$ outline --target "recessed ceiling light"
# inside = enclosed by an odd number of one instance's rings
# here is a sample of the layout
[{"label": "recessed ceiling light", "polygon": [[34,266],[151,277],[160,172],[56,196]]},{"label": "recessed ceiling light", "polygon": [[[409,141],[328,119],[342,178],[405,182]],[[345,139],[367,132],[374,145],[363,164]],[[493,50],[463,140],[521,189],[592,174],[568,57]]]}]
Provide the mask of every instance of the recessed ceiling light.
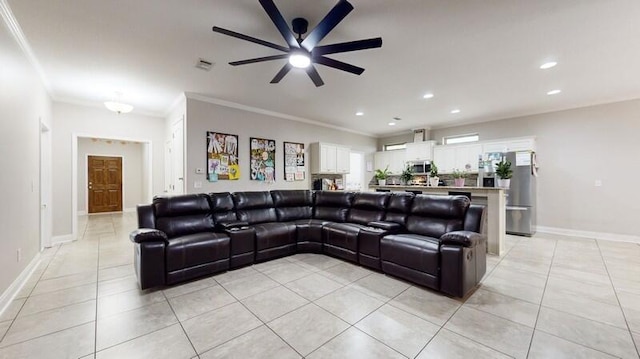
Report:
[{"label": "recessed ceiling light", "polygon": [[394,126],[397,124],[394,122],[389,122],[388,125],[390,126]]},{"label": "recessed ceiling light", "polygon": [[426,99],[430,99],[434,97],[434,94],[432,93],[425,93],[427,94],[423,95],[423,98]]},{"label": "recessed ceiling light", "polygon": [[560,89],[557,89],[549,91],[548,90],[547,95],[554,95],[558,94],[562,92]]},{"label": "recessed ceiling light", "polygon": [[358,116],[362,116],[365,114],[362,112],[356,112],[355,115]]},{"label": "recessed ceiling light", "polygon": [[556,66],[558,62],[552,61],[544,63],[540,67],[540,69],[549,69]]},{"label": "recessed ceiling light", "polygon": [[454,109],[449,112],[452,114],[456,114],[461,112],[461,110],[459,109]]}]

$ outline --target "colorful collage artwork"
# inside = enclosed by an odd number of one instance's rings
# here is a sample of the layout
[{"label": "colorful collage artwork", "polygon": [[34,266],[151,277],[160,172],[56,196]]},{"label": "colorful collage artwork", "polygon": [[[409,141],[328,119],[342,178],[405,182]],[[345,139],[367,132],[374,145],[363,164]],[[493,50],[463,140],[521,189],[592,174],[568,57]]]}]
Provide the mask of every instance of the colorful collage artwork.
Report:
[{"label": "colorful collage artwork", "polygon": [[275,162],[276,142],[272,140],[250,137],[250,179],[258,181],[273,182],[275,181]]},{"label": "colorful collage artwork", "polygon": [[300,143],[284,142],[284,160],[285,166],[284,171],[285,177],[285,181],[303,181],[305,178],[305,161],[304,144]]},{"label": "colorful collage artwork", "polygon": [[219,180],[238,180],[240,177],[240,171],[238,161],[238,137],[239,136],[207,131],[207,179],[211,182],[215,182]]}]

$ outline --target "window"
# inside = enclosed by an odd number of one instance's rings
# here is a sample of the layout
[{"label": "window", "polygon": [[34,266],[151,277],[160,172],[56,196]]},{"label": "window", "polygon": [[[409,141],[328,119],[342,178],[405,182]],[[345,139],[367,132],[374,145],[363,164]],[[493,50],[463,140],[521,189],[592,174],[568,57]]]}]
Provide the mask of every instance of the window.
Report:
[{"label": "window", "polygon": [[479,141],[479,135],[477,134],[466,134],[464,135],[460,135],[444,137],[443,140],[443,144],[447,145],[450,144],[455,144],[471,142],[475,142]]},{"label": "window", "polygon": [[399,144],[388,144],[384,146],[384,150],[386,151],[397,150],[406,149],[406,143],[403,143]]}]

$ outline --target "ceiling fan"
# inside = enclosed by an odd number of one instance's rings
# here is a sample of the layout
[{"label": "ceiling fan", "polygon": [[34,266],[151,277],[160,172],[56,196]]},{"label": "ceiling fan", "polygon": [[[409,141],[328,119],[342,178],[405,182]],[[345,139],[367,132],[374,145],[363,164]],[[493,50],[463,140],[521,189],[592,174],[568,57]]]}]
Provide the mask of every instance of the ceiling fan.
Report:
[{"label": "ceiling fan", "polygon": [[316,45],[355,8],[346,0],[340,0],[310,33],[303,40],[302,35],[307,32],[308,22],[305,18],[295,18],[292,22],[292,29],[290,29],[282,15],[272,0],[258,0],[287,43],[288,47],[283,46],[222,28],[214,26],[212,31],[258,44],[284,52],[284,54],[261,57],[228,63],[233,66],[283,59],[288,59],[288,61],[270,82],[277,83],[294,67],[304,69],[317,88],[325,84],[313,64],[319,64],[358,75],[364,73],[364,68],[359,67],[327,57],[324,55],[382,47],[382,41],[381,37],[319,46]]}]

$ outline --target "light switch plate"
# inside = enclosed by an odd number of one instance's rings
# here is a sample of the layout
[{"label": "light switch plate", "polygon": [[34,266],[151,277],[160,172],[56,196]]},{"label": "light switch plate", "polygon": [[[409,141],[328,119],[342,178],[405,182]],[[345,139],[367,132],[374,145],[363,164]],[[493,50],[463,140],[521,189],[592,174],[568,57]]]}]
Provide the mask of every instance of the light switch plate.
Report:
[{"label": "light switch plate", "polygon": [[205,173],[205,169],[203,168],[196,168],[195,170],[196,174],[203,174]]}]

